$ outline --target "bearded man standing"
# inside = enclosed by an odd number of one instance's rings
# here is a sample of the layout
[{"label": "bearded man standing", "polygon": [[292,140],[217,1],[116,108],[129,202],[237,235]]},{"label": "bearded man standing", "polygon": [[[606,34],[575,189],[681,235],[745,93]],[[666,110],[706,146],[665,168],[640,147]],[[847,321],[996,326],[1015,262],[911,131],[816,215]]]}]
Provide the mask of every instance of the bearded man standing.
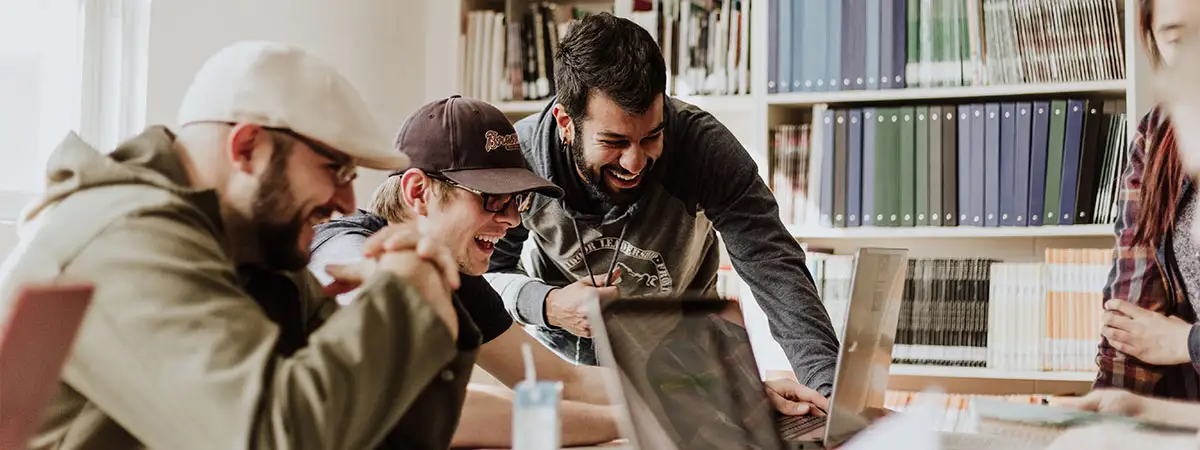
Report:
[{"label": "bearded man standing", "polygon": [[[650,34],[635,23],[603,13],[582,18],[564,38],[553,61],[557,95],[542,112],[516,123],[522,149],[534,172],[558,184],[565,192],[563,199],[536,198],[530,210],[522,214],[522,226],[511,229],[497,245],[487,277],[517,321],[539,327],[538,338],[565,357],[590,365],[596,362],[586,317],[587,299],[623,296],[670,295],[685,292],[714,293],[720,252],[716,233],[720,231],[735,269],[746,282],[769,319],[773,334],[788,356],[800,385],[786,395],[824,408],[833,383],[838,346],[835,333],[805,265],[805,253],[781,223],[774,197],[757,173],[757,166],[733,135],[710,114],[666,95],[666,67],[660,50]],[[527,271],[520,267],[521,249],[528,238],[534,247]]]}]

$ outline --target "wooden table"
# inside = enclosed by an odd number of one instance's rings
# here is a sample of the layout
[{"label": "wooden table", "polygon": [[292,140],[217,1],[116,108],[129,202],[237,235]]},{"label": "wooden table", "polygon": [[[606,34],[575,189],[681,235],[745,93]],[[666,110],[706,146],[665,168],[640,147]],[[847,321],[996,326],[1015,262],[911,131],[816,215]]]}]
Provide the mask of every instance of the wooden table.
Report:
[{"label": "wooden table", "polygon": [[[584,450],[628,450],[629,448],[627,441],[623,439],[619,439],[608,443],[589,446],[578,446],[570,447],[564,446],[563,449]],[[475,449],[478,450],[509,450],[507,449]]]}]

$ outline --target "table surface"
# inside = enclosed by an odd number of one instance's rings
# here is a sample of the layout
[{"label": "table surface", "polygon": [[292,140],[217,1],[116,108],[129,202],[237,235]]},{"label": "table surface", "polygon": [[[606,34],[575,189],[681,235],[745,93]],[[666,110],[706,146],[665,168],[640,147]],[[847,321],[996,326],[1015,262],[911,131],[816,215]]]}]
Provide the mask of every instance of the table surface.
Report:
[{"label": "table surface", "polygon": [[[563,449],[580,450],[628,450],[630,447],[625,439],[618,439],[606,444],[574,446],[564,446]],[[507,449],[474,449],[477,450],[509,450]]]},{"label": "table surface", "polygon": [[[584,450],[626,450],[630,448],[627,444],[627,441],[623,439],[618,440],[603,444],[586,446],[565,446],[561,449]],[[508,450],[506,449],[475,449],[478,450]]]}]

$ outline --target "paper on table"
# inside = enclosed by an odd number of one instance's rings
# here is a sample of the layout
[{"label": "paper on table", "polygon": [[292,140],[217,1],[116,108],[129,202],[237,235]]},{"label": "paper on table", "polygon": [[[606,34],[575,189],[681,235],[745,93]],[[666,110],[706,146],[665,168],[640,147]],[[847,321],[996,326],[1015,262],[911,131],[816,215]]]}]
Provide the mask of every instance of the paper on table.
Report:
[{"label": "paper on table", "polygon": [[1054,428],[1068,428],[1099,424],[1121,424],[1137,428],[1157,431],[1195,434],[1198,430],[1194,428],[1171,424],[1153,422],[1115,414],[1109,414],[1039,405],[1011,402],[999,399],[977,398],[972,401],[972,407],[981,420],[992,420],[1016,423],[1022,423]]},{"label": "paper on table", "polygon": [[940,435],[937,429],[939,419],[943,414],[942,409],[930,399],[935,396],[918,396],[916,403],[903,413],[892,414],[878,421],[862,431],[842,447],[843,450],[862,450],[883,448],[920,450],[937,449],[940,445]]}]

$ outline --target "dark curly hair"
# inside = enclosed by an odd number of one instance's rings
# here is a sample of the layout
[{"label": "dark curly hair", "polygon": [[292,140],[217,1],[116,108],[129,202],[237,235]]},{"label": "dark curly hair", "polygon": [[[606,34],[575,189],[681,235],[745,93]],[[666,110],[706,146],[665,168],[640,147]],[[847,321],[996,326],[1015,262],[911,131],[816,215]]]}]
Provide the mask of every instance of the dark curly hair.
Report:
[{"label": "dark curly hair", "polygon": [[640,115],[646,112],[658,96],[666,92],[666,66],[661,52],[653,38],[645,29],[633,22],[607,13],[588,15],[572,26],[561,42],[554,58],[554,77],[558,103],[562,104],[569,116],[578,122],[586,118],[587,103],[592,93],[599,92],[610,98],[627,113]]}]

